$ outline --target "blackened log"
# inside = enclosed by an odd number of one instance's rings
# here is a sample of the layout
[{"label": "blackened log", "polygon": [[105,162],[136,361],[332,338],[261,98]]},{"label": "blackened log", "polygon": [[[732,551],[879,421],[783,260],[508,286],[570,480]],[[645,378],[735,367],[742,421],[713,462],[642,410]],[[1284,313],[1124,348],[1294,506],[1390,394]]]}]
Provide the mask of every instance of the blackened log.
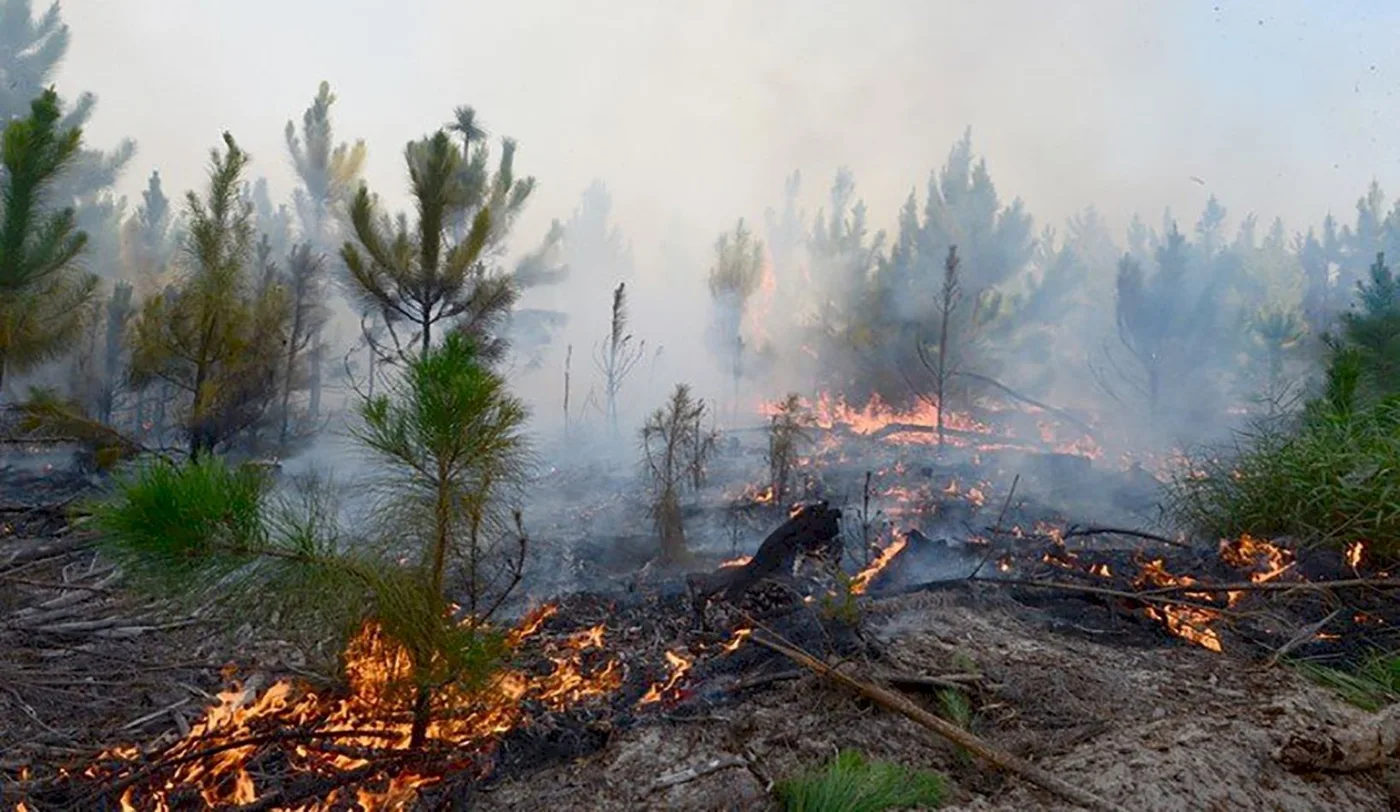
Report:
[{"label": "blackened log", "polygon": [[824,502],[801,506],[781,525],[766,538],[752,558],[745,565],[723,568],[713,573],[693,573],[686,578],[693,599],[699,601],[723,591],[725,600],[735,604],[749,588],[762,581],[791,571],[799,555],[816,556],[838,561],[842,551],[839,522],[842,512]]}]

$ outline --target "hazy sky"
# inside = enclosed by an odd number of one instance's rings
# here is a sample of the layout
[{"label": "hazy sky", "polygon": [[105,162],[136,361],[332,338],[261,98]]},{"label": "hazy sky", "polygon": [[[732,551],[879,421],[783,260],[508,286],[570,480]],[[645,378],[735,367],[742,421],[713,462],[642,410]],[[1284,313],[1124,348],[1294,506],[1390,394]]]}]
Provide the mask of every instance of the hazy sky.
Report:
[{"label": "hazy sky", "polygon": [[94,91],[101,101],[87,134],[96,145],[134,136],[140,151],[121,188],[135,194],[152,168],[160,168],[172,193],[200,183],[208,151],[224,128],[233,131],[280,194],[291,188],[281,128],[305,108],[323,78],[335,89],[337,135],[368,141],[370,185],[393,201],[403,200],[402,144],[447,121],[455,104],[473,104],[490,132],[519,138],[519,169],[540,178],[540,190],[522,227],[531,242],[553,217],[566,217],[591,178],[603,177],[614,191],[617,214],[647,264],[665,232],[705,242],[740,215],[756,218],[781,200],[783,176],[800,167],[814,203],[840,164],[850,164],[878,225],[888,225],[911,185],[921,184],[967,125],[1004,195],[1021,195],[1040,225],[1094,202],[1120,225],[1135,208],[1155,223],[1165,203],[1192,220],[1213,190],[1236,217],[1248,209],[1301,224],[1333,209],[1346,218],[1371,177],[1400,192],[1400,108],[1394,95],[1400,64],[1393,40],[1400,18],[1398,3],[1283,0],[1253,2],[993,2],[761,0],[660,0],[485,3],[466,0],[64,0],[74,42],[60,78],[60,92]]}]

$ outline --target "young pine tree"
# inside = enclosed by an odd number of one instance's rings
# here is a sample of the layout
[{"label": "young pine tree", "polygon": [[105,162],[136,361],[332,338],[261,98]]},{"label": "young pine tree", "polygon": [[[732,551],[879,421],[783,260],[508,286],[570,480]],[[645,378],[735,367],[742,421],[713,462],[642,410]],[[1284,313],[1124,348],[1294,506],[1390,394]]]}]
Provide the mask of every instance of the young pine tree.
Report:
[{"label": "young pine tree", "polygon": [[88,242],[85,233],[77,229],[74,209],[45,210],[45,198],[52,184],[77,156],[81,142],[81,130],[61,127],[59,101],[54,91],[46,91],[32,103],[29,117],[13,121],[5,128],[0,146],[0,161],[5,171],[0,190],[3,212],[0,216],[0,392],[7,374],[20,372],[65,353],[82,331],[97,284],[96,277],[78,270],[77,264]]},{"label": "young pine tree", "polygon": [[[459,592],[471,628],[486,622],[521,580],[527,545],[518,509],[509,513],[502,507],[525,477],[531,454],[522,432],[528,413],[524,403],[509,393],[504,380],[481,361],[467,337],[450,333],[442,344],[410,362],[404,378],[396,381],[390,394],[367,400],[361,410],[364,425],[356,434],[383,467],[382,514],[399,548],[406,542],[418,557],[413,566],[423,588],[413,593],[430,596],[436,616],[447,616],[446,591]],[[409,648],[417,673],[418,692],[414,705],[414,742],[421,745],[430,714],[432,693],[456,676],[435,663],[441,645],[429,641]],[[427,614],[417,625],[431,629]]]},{"label": "young pine tree", "polygon": [[[144,587],[164,597],[179,597],[220,608],[243,621],[252,616],[319,640],[371,624],[391,642],[386,660],[391,688],[386,715],[402,711],[412,715],[410,747],[425,745],[439,695],[478,687],[494,668],[504,643],[487,622],[521,578],[526,543],[518,511],[504,511],[502,501],[520,481],[530,455],[522,434],[526,407],[507,392],[504,381],[479,360],[466,338],[451,334],[441,346],[411,360],[393,392],[363,402],[358,438],[383,467],[378,474],[383,501],[373,506],[384,521],[372,537],[342,531],[331,492],[313,483],[283,501],[272,497],[267,479],[255,466],[232,467],[222,458],[209,455],[178,465],[162,461],[146,464],[120,478],[115,495],[92,510],[106,550]],[[454,617],[454,602],[468,610],[465,620]]]},{"label": "young pine tree", "polygon": [[186,198],[189,221],[186,249],[186,273],[162,293],[147,300],[133,326],[132,376],[137,385],[164,381],[183,394],[183,427],[191,458],[214,451],[265,418],[275,400],[288,309],[284,289],[278,284],[260,284],[251,271],[253,243],[252,206],[239,194],[239,182],[249,159],[229,133],[224,135],[225,151],[213,150],[209,189],[204,200],[191,191]]},{"label": "young pine tree", "polygon": [[815,425],[814,416],[804,406],[797,393],[790,393],[779,404],[777,409],[770,419],[768,448],[766,458],[769,466],[770,486],[773,496],[773,504],[782,506],[786,504],[790,489],[793,470],[796,464],[799,445],[811,441],[810,429]]},{"label": "young pine tree", "polygon": [[617,403],[619,393],[626,379],[643,357],[646,342],[634,340],[634,336],[627,331],[628,314],[625,282],[621,282],[613,291],[609,332],[603,342],[594,349],[595,365],[603,377],[603,387],[606,415],[611,432],[615,438],[619,436],[619,427]]},{"label": "young pine tree", "polygon": [[740,219],[732,233],[722,234],[715,243],[716,260],[709,273],[709,289],[715,306],[714,325],[716,340],[727,360],[733,385],[734,408],[737,414],[740,382],[743,371],[743,357],[745,346],[742,334],[743,318],[753,294],[757,292],[762,280],[763,264],[763,245]]},{"label": "young pine tree", "polygon": [[470,108],[459,108],[456,124],[408,145],[405,152],[418,219],[411,229],[406,216],[391,220],[378,212],[375,200],[362,185],[349,210],[355,239],[344,244],[341,254],[349,272],[350,288],[366,309],[379,315],[393,343],[393,357],[406,361],[415,351],[425,354],[444,333],[457,330],[472,338],[482,359],[494,361],[504,356],[506,345],[499,332],[519,294],[512,276],[497,269],[492,260],[535,185],[533,178],[517,179],[514,174],[514,142],[506,138],[495,174],[487,171],[488,151]]},{"label": "young pine tree", "polygon": [[644,470],[650,482],[652,511],[660,538],[660,559],[663,564],[673,564],[683,561],[687,555],[686,543],[679,497],[688,483],[694,489],[703,482],[706,463],[717,445],[714,433],[705,430],[702,425],[707,409],[704,401],[693,397],[688,385],[678,384],[665,407],[657,410],[647,419],[641,432]]}]

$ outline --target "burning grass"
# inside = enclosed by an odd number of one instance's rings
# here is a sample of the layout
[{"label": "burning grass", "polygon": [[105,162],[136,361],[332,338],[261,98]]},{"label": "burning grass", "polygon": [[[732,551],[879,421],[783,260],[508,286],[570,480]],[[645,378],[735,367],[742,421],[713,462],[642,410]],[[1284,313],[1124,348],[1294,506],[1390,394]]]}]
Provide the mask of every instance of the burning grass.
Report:
[{"label": "burning grass", "polygon": [[[418,700],[409,653],[372,624],[365,624],[344,652],[345,690],[325,694],[287,679],[258,692],[254,682],[227,690],[180,741],[156,753],[144,753],[137,747],[119,747],[101,754],[82,774],[116,799],[123,810],[162,810],[188,808],[191,803],[217,808],[257,803],[311,810],[331,810],[352,797],[364,809],[398,809],[449,774],[483,776],[490,772],[493,748],[503,735],[529,721],[531,707],[557,712],[615,692],[623,682],[621,662],[602,651],[605,629],[600,625],[539,645],[539,653],[550,665],[539,669],[504,668],[479,687],[456,684],[439,686],[432,696],[435,709],[424,747],[411,746],[415,704]],[[549,605],[529,616],[505,638],[517,655],[555,609]]]}]

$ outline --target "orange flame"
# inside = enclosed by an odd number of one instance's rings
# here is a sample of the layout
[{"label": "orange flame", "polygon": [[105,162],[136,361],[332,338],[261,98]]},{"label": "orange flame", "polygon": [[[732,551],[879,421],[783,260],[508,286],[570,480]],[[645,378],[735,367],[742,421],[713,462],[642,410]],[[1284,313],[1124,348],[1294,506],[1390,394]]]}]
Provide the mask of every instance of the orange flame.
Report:
[{"label": "orange flame", "polygon": [[1345,551],[1345,558],[1347,565],[1353,569],[1359,568],[1364,550],[1364,542],[1358,541],[1348,545]]},{"label": "orange flame", "polygon": [[669,677],[665,682],[654,683],[639,701],[638,706],[658,702],[676,687],[689,671],[692,665],[693,661],[679,652],[668,651],[664,654],[671,670]]},{"label": "orange flame", "polygon": [[1258,569],[1249,576],[1254,583],[1262,583],[1275,579],[1289,569],[1293,563],[1293,552],[1278,547],[1268,542],[1256,539],[1247,534],[1243,534],[1236,540],[1223,540],[1220,545],[1220,557],[1227,565],[1240,569]]},{"label": "orange flame", "polygon": [[[183,787],[196,787],[207,806],[218,808],[254,803],[260,796],[249,766],[258,749],[267,745],[267,730],[305,731],[305,736],[291,735],[281,747],[284,760],[293,772],[312,775],[355,770],[372,765],[368,751],[401,750],[410,747],[414,698],[412,662],[406,649],[368,622],[346,647],[344,658],[348,689],[342,697],[324,696],[286,680],[279,681],[258,695],[253,684],[225,690],[184,738],[161,754],[165,760],[189,759],[175,767],[165,782],[138,799],[135,787],[129,787],[120,800],[122,810],[169,809],[172,792]],[[427,738],[462,752],[464,758],[487,754],[498,737],[527,719],[522,701],[529,699],[555,710],[614,691],[623,684],[621,663],[612,657],[599,667],[585,668],[582,653],[603,647],[605,628],[601,624],[545,646],[553,669],[539,676],[506,669],[495,673],[484,686],[446,685],[434,691]],[[383,789],[360,788],[355,794],[362,809],[402,809],[416,797],[418,790],[441,779],[439,775],[407,769],[387,778]],[[558,607],[546,606],[534,611],[504,637],[512,648],[536,633]],[[142,755],[136,747],[120,747],[99,755],[99,761],[134,762]],[[334,795],[302,809],[323,810],[336,807]],[[91,778],[105,777],[94,766],[86,772]],[[317,746],[328,739],[335,748]],[[219,751],[200,758],[204,750]]]},{"label": "orange flame", "polygon": [[[1162,623],[1174,635],[1218,653],[1222,651],[1219,635],[1210,625],[1220,617],[1218,612],[1194,606],[1164,604],[1160,605],[1149,605],[1144,609],[1147,616]],[[1137,587],[1187,586],[1198,582],[1188,576],[1176,576],[1166,571],[1163,560],[1157,559],[1144,565],[1136,582]],[[1210,596],[1201,593],[1184,593],[1189,597],[1205,599]]]},{"label": "orange flame", "polygon": [[752,556],[743,556],[732,559],[724,560],[719,563],[718,568],[740,567],[746,565],[752,560]]},{"label": "orange flame", "polygon": [[851,593],[856,594],[864,594],[875,577],[888,566],[893,559],[907,546],[908,542],[905,536],[899,535],[888,546],[884,548],[871,564],[855,576],[851,584]]},{"label": "orange flame", "polygon": [[723,654],[729,654],[737,651],[745,639],[752,635],[754,629],[748,628],[742,628],[737,630],[731,640],[726,643],[722,649]]}]

